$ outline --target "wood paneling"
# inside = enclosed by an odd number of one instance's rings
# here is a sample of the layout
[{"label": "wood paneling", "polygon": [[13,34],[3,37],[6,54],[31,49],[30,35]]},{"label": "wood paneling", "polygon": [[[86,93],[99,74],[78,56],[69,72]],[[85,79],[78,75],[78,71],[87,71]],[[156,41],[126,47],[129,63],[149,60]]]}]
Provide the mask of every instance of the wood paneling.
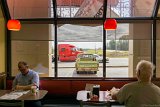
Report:
[{"label": "wood paneling", "polygon": [[4,73],[0,73],[0,89],[5,89],[6,87],[6,74]]}]

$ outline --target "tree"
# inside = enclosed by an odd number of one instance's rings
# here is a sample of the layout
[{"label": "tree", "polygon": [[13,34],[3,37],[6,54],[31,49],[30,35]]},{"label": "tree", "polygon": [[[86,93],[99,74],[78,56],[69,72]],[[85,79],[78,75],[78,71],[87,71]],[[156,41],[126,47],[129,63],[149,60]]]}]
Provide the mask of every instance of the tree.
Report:
[{"label": "tree", "polygon": [[119,39],[118,41],[114,40],[109,41],[109,43],[107,43],[107,49],[112,50],[116,50],[116,47],[118,51],[119,50],[128,51],[129,47],[129,44],[128,35],[124,35],[120,38]]},{"label": "tree", "polygon": [[129,47],[129,40],[128,39],[129,35],[123,35],[120,39],[119,37],[119,41],[118,46],[117,46],[119,50],[121,50],[128,51]]},{"label": "tree", "polygon": [[111,40],[110,42],[109,40],[108,49],[112,50],[115,50],[115,44],[116,46],[115,40]]}]

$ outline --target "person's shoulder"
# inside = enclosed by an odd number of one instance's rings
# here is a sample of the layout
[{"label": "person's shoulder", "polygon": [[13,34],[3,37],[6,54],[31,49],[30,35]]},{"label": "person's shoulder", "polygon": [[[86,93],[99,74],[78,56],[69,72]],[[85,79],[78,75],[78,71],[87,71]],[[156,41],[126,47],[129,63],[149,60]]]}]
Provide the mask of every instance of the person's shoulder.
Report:
[{"label": "person's shoulder", "polygon": [[22,75],[23,74],[19,73],[15,76],[18,77]]},{"label": "person's shoulder", "polygon": [[135,82],[131,82],[126,84],[126,86],[134,85],[138,83],[137,81]]},{"label": "person's shoulder", "polygon": [[29,69],[30,74],[39,74],[37,72],[31,69]]},{"label": "person's shoulder", "polygon": [[21,78],[22,74],[20,73],[18,73],[15,77],[14,79],[18,79]]},{"label": "person's shoulder", "polygon": [[151,83],[152,86],[158,89],[160,89],[160,87],[157,85],[153,83]]},{"label": "person's shoulder", "polygon": [[139,83],[137,81],[135,82],[128,83],[123,86],[124,88],[128,88],[133,87]]}]

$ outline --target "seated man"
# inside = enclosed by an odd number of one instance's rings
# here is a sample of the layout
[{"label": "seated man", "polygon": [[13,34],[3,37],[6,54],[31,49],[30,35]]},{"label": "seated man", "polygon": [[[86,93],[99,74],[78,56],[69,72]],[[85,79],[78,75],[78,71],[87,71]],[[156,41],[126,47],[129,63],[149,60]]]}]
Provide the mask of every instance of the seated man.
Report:
[{"label": "seated man", "polygon": [[[18,66],[20,73],[18,73],[13,81],[12,89],[15,90],[31,90],[32,85],[33,86],[37,86],[35,87],[39,88],[39,77],[38,73],[30,69],[29,68],[28,64],[26,62],[22,61],[21,60],[18,64]],[[41,106],[40,102],[38,100],[37,102],[33,102],[33,104],[32,102],[26,103],[25,104],[26,107],[29,107],[28,104],[31,105],[28,103],[32,103],[32,105],[36,106],[37,107]]]},{"label": "seated man", "polygon": [[153,74],[154,66],[151,62],[143,60],[137,64],[136,71],[138,81],[136,82],[130,83],[123,86],[120,90],[116,89],[115,88],[111,90],[112,99],[118,100],[119,103],[124,103],[126,107],[152,107],[150,106],[160,107],[160,88],[152,83],[151,80]]}]

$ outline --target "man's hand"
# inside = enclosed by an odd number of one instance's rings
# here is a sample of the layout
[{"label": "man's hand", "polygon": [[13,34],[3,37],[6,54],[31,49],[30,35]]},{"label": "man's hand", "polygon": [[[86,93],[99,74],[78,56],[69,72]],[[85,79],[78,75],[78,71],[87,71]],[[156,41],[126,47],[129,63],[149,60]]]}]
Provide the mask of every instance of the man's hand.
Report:
[{"label": "man's hand", "polygon": [[110,94],[113,95],[118,93],[119,89],[114,87],[110,90]]},{"label": "man's hand", "polygon": [[120,89],[113,87],[110,91],[111,96],[113,100],[117,100],[116,94],[120,91],[118,90]]}]

